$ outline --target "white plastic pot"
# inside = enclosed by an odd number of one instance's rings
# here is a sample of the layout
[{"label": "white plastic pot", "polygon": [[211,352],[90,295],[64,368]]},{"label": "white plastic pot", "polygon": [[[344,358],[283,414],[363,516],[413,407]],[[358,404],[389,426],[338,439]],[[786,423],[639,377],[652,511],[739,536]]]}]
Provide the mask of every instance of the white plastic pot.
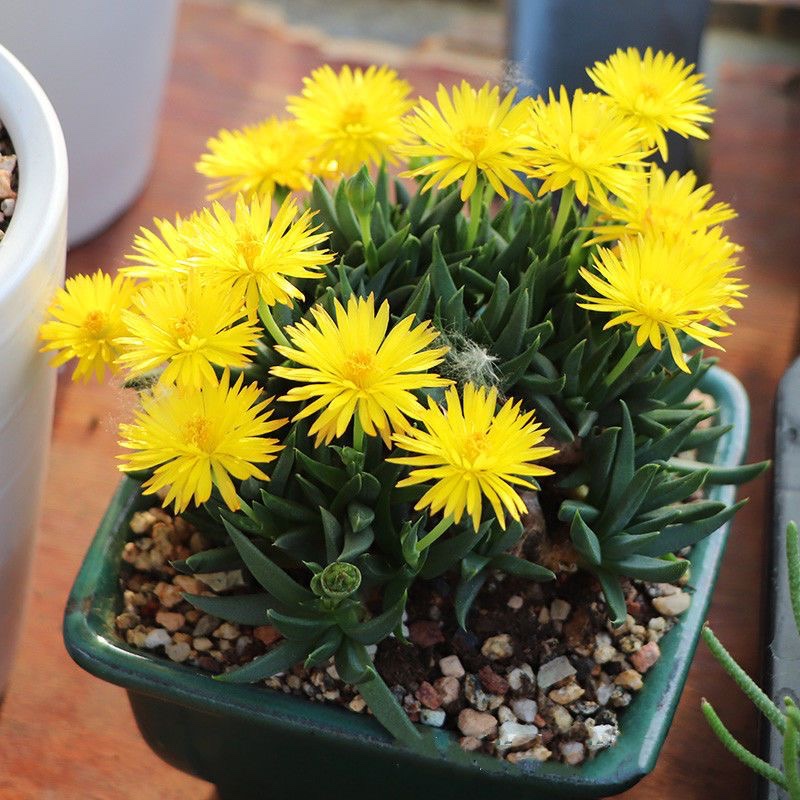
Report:
[{"label": "white plastic pot", "polygon": [[30,571],[39,506],[51,430],[56,371],[49,366],[47,356],[39,353],[38,330],[49,302],[65,273],[68,171],[66,149],[58,119],[46,95],[28,71],[7,50],[0,45],[0,118],[9,132],[18,157],[19,183],[17,204],[4,239],[0,243],[0,698],[5,690],[22,615],[26,587]]},{"label": "white plastic pot", "polygon": [[0,42],[27,66],[52,101],[63,128],[70,162],[69,213],[69,247],[93,237],[115,219],[139,194],[147,178],[153,159],[160,107],[168,73],[178,4],[175,0],[0,0]]}]

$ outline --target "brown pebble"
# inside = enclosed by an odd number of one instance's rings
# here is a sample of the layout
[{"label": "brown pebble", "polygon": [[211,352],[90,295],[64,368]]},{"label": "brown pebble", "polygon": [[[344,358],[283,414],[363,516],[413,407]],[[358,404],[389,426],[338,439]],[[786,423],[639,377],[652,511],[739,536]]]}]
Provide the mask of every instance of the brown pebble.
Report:
[{"label": "brown pebble", "polygon": [[409,639],[420,648],[428,648],[445,641],[445,639],[438,622],[427,620],[419,620],[409,624]]},{"label": "brown pebble", "polygon": [[182,613],[166,611],[162,609],[157,612],[155,618],[157,623],[170,632],[174,632],[180,629],[185,624],[185,618]]},{"label": "brown pebble", "polygon": [[659,646],[654,640],[644,645],[635,653],[631,656],[630,660],[635,669],[640,673],[645,673],[658,661],[661,655]]},{"label": "brown pebble", "polygon": [[217,659],[209,655],[205,655],[198,657],[197,664],[200,668],[213,673],[218,674],[222,672],[222,667]]},{"label": "brown pebble", "polygon": [[199,594],[205,590],[204,585],[194,577],[187,575],[177,575],[173,578],[173,582],[182,592],[190,594]]},{"label": "brown pebble", "polygon": [[467,752],[473,752],[481,748],[481,741],[473,736],[466,736],[459,739],[459,744],[462,749]]},{"label": "brown pebble", "polygon": [[617,675],[614,681],[616,685],[634,691],[639,691],[643,686],[643,682],[640,673],[633,669],[629,669],[621,672]]},{"label": "brown pebble", "polygon": [[447,706],[457,701],[460,695],[461,687],[460,681],[456,677],[450,676],[445,676],[434,681],[434,686],[441,699],[441,704]]},{"label": "brown pebble", "polygon": [[253,636],[267,646],[271,645],[280,639],[282,635],[276,627],[269,625],[264,625],[253,628]]},{"label": "brown pebble", "polygon": [[181,591],[177,586],[161,581],[156,586],[154,591],[163,606],[168,609],[173,607],[182,601]]},{"label": "brown pebble", "polygon": [[481,683],[485,690],[492,694],[499,695],[505,695],[509,689],[509,684],[507,680],[498,674],[489,666],[485,665],[479,671],[478,675],[480,679]]},{"label": "brown pebble", "polygon": [[415,695],[422,705],[433,710],[438,709],[442,704],[442,698],[432,685],[428,681],[423,681],[415,693]]}]

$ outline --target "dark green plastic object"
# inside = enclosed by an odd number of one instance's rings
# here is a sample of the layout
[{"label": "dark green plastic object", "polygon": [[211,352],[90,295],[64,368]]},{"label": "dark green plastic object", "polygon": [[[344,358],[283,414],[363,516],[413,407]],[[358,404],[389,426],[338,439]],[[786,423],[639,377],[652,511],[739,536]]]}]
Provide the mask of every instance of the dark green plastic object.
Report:
[{"label": "dark green plastic object", "polygon": [[[452,733],[425,728],[434,753],[417,753],[396,744],[371,717],[252,686],[222,685],[197,670],[130,648],[114,631],[114,618],[119,609],[118,569],[131,513],[154,502],[139,495],[138,484],[127,478],[115,494],[82,566],[69,599],[64,620],[64,638],[71,657],[90,673],[126,688],[141,733],[158,756],[179,769],[216,784],[223,800],[283,800],[287,798],[377,798],[388,800],[434,797],[439,800],[598,798],[626,790],[652,770],[672,720],[706,614],[728,534],[728,524],[697,545],[692,553],[693,604],[662,642],[662,658],[649,672],[643,689],[622,717],[619,744],[577,768],[555,763],[511,764],[488,756],[462,753]],[[750,412],[746,394],[736,378],[716,368],[708,373],[703,387],[718,400],[721,423],[736,426],[717,446],[714,462],[728,466],[740,465],[746,452]],[[713,487],[711,497],[733,504],[735,491],[733,487]]]}]

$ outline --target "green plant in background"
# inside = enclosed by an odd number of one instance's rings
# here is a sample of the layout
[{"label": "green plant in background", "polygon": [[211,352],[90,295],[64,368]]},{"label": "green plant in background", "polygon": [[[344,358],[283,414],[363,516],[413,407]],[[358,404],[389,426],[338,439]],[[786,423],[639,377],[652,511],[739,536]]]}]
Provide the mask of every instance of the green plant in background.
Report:
[{"label": "green plant in background", "polygon": [[[786,791],[791,800],[800,800],[800,710],[791,697],[783,697],[784,709],[780,709],[755,683],[736,662],[719,641],[708,626],[702,630],[702,636],[715,658],[744,693],[783,737],[783,770],[777,769],[749,751],[731,734],[708,701],[703,698],[701,706],[703,714],[714,732],[725,747],[752,771]],[[800,637],[800,537],[796,523],[790,522],[786,532],[786,555],[791,605],[797,631]]]},{"label": "green plant in background", "polygon": [[[392,635],[402,642],[406,601],[416,582],[443,579],[452,589],[455,618],[466,629],[472,604],[494,570],[534,581],[553,580],[549,554],[557,550],[599,579],[612,623],[626,619],[624,580],[677,581],[690,563],[676,554],[713,532],[740,508],[697,498],[707,485],[749,481],[765,464],[720,470],[701,461],[727,431],[692,393],[713,363],[700,348],[718,348],[747,289],[738,277],[738,249],[720,228],[734,213],[691,175],[669,178],[647,162],[664,129],[701,136],[705,90],[681,63],[630,51],[615,55],[606,94],[561,93],[534,100],[464,83],[412,104],[408,85],[388,68],[316,70],[286,107],[295,118],[219,133],[199,163],[216,196],[236,195],[230,208],[218,202],[174,223],[161,220],[137,237],[124,277],[77,276],[59,293],[40,335],[58,363],[77,358],[76,378],[123,369],[142,400],[134,422],[120,426],[123,465],[212,540],[214,546],[174,565],[188,575],[239,568],[249,577],[244,595],[187,597],[198,608],[234,623],[275,625],[283,640],[269,652],[218,680],[257,681],[304,661],[311,666],[333,660],[339,675],[359,690],[382,723],[400,740],[412,744],[419,736],[374,668],[369,648]],[[537,500],[551,525],[537,541],[525,523]],[[405,159],[396,177],[386,165]]]}]

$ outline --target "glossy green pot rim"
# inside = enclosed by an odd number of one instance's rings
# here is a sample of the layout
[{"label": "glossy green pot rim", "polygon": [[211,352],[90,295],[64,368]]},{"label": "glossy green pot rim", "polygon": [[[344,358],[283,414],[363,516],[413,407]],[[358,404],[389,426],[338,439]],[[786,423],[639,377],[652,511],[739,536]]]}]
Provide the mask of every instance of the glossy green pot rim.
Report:
[{"label": "glossy green pot rim", "polygon": [[[624,791],[653,769],[674,715],[705,617],[729,532],[729,523],[695,546],[692,556],[692,576],[687,590],[693,592],[693,603],[661,643],[662,657],[648,673],[645,684],[621,719],[621,735],[617,745],[577,768],[557,763],[526,762],[515,765],[481,754],[464,754],[451,733],[441,730],[425,731],[436,747],[432,753],[413,753],[393,742],[373,718],[253,686],[223,685],[198,670],[134,649],[122,641],[114,632],[114,617],[118,611],[118,576],[121,550],[127,538],[127,521],[135,509],[152,506],[152,499],[141,498],[138,483],[125,478],[113,498],[73,586],[64,617],[64,639],[71,657],[88,672],[127,689],[212,714],[218,714],[258,723],[314,730],[318,736],[347,737],[366,759],[374,748],[396,752],[398,759],[448,760],[448,769],[468,774],[478,768],[484,779],[497,776],[498,787],[512,783],[574,796],[592,797]],[[719,465],[734,466],[744,461],[749,431],[749,403],[743,388],[735,377],[716,367],[705,376],[702,388],[714,397],[719,407],[719,424],[735,426],[719,443],[713,460]],[[735,486],[713,486],[709,497],[731,504],[735,501]]]}]

